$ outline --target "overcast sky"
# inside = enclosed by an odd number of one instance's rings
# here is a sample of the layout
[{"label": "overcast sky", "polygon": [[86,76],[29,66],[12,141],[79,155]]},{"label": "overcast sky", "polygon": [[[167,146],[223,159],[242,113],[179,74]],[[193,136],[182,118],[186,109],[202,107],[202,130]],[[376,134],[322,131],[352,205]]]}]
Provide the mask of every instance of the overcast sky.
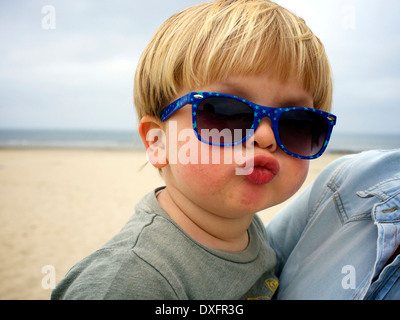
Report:
[{"label": "overcast sky", "polygon": [[[186,7],[204,1],[186,0],[67,0],[0,0],[0,128],[87,129],[103,129],[124,130],[135,129],[137,124],[133,106],[132,92],[134,71],[139,58],[146,45],[160,24],[174,13]],[[304,18],[309,26],[324,44],[333,69],[334,83],[334,98],[333,111],[338,117],[337,131],[345,132],[400,133],[400,0],[276,0],[282,5]]]}]

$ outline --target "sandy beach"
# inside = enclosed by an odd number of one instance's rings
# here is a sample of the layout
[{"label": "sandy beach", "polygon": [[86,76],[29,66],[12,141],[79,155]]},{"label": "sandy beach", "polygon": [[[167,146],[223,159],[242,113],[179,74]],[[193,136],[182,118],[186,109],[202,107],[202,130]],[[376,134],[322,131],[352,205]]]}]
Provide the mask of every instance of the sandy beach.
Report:
[{"label": "sandy beach", "polygon": [[[55,275],[55,282],[60,281],[68,270],[77,262],[101,246],[111,237],[120,230],[134,212],[134,205],[147,193],[164,183],[157,172],[150,164],[141,169],[146,160],[145,153],[141,151],[121,150],[28,149],[0,149],[0,299],[49,299],[51,291],[51,276]],[[309,175],[303,187],[307,186],[326,165],[341,155],[335,154],[328,154],[311,162]],[[266,224],[284,204],[258,213]]]}]

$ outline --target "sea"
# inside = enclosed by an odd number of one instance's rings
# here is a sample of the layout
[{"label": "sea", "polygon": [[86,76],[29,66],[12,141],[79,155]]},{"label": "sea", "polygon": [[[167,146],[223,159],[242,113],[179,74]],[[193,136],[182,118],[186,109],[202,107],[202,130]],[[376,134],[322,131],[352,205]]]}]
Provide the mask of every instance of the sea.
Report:
[{"label": "sea", "polygon": [[144,149],[143,145],[138,132],[125,130],[55,130],[21,129],[0,129],[0,148],[62,148],[85,149]]},{"label": "sea", "polygon": [[[0,129],[0,148],[60,148],[83,149],[114,149],[137,150],[144,150],[144,148],[138,132],[125,130],[120,131],[108,130],[41,130],[33,129],[29,130],[25,129]],[[337,132],[333,134],[326,152],[337,153],[353,153],[375,149],[393,149],[400,148],[400,134],[359,134]]]}]

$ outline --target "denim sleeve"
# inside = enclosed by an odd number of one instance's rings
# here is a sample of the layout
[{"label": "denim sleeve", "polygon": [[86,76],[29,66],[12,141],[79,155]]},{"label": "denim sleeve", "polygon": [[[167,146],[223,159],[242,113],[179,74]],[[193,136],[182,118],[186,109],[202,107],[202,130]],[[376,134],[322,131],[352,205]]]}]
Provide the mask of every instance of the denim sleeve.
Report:
[{"label": "denim sleeve", "polygon": [[275,251],[277,258],[277,262],[275,271],[277,276],[279,277],[283,267],[292,251],[296,245],[306,226],[311,213],[317,202],[320,197],[322,191],[330,179],[333,173],[347,161],[351,156],[345,156],[338,159],[333,162],[321,172],[314,182],[295,198],[270,221],[266,227],[267,239],[270,245]]}]

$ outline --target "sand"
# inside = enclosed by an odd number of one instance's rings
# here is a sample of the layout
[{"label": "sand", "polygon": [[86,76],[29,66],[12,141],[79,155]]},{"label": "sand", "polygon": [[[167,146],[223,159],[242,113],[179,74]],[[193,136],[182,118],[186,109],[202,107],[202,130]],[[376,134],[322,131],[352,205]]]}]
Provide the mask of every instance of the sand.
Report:
[{"label": "sand", "polygon": [[[133,213],[135,204],[146,194],[164,183],[157,172],[150,164],[139,170],[146,161],[145,152],[128,150],[84,150],[62,149],[0,149],[0,299],[49,299],[51,291],[50,287],[61,280],[69,269],[77,262],[98,248],[119,231]],[[327,154],[319,159],[312,161],[308,178],[303,187],[307,186],[326,165],[341,155],[335,154]],[[259,215],[266,224],[284,204],[260,212]]]}]

